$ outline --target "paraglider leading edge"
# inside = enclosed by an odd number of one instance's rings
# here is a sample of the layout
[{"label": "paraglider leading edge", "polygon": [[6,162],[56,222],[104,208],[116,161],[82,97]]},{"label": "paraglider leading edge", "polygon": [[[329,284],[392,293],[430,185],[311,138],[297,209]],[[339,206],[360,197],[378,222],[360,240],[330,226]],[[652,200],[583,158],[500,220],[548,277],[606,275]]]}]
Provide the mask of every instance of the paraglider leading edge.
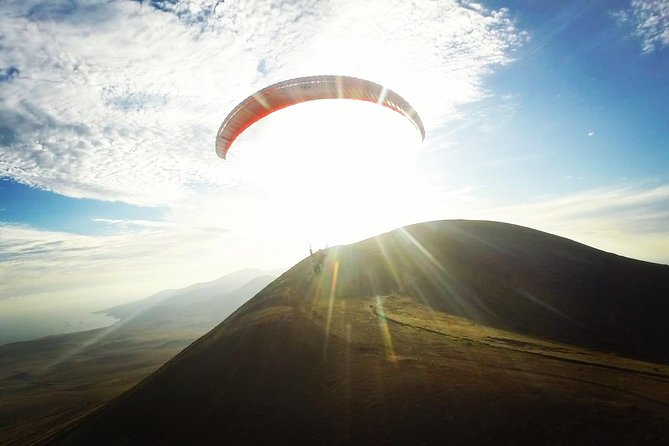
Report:
[{"label": "paraglider leading edge", "polygon": [[426,138],[423,124],[415,109],[403,98],[398,94],[377,83],[353,77],[329,75],[321,75],[291,79],[268,86],[248,97],[234,108],[223,121],[217,133],[216,142],[216,154],[225,160],[228,151],[235,140],[245,129],[264,117],[278,110],[303,102],[322,99],[349,99],[373,102],[393,110],[405,116],[420,131],[422,139]]}]

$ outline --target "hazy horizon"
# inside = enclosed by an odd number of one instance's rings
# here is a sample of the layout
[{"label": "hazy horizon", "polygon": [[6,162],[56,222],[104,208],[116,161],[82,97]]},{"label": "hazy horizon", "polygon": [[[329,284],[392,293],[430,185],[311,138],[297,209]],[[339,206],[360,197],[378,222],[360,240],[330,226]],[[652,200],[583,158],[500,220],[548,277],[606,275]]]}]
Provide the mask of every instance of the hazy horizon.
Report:
[{"label": "hazy horizon", "polygon": [[58,314],[49,313],[27,314],[23,312],[19,315],[0,315],[0,346],[11,343],[34,340],[47,336],[72,333],[106,327],[118,322],[119,319],[109,316],[92,312],[82,311],[78,305],[74,307],[62,309]]}]

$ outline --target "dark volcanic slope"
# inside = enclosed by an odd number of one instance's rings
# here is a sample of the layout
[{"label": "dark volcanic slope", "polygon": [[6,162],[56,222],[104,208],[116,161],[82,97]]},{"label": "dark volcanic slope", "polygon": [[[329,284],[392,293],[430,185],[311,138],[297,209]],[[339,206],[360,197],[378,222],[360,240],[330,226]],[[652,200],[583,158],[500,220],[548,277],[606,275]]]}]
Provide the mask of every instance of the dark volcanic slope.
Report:
[{"label": "dark volcanic slope", "polygon": [[525,228],[492,222],[445,221],[415,225],[352,245],[330,249],[323,274],[314,274],[310,259],[305,259],[263,290],[229,318],[135,388],[52,441],[56,444],[225,444],[274,443],[461,444],[662,444],[669,429],[669,367],[591,350],[608,351],[653,362],[669,362],[669,267],[616,256],[558,237]]}]

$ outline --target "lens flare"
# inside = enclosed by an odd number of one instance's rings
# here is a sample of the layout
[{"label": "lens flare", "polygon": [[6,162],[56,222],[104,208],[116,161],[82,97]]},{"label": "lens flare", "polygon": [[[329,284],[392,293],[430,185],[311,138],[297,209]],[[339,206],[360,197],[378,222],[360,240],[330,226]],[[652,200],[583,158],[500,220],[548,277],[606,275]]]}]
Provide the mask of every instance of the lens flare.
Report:
[{"label": "lens flare", "polygon": [[327,354],[328,343],[332,318],[335,296],[338,278],[339,265],[339,261],[335,261],[333,265],[332,279],[330,288],[330,292],[328,302],[328,311],[326,321],[326,329],[323,352],[324,358]]},{"label": "lens flare", "polygon": [[384,311],[381,297],[377,295],[376,298],[376,312],[378,319],[380,329],[384,344],[387,359],[393,362],[397,362],[397,356],[395,352],[393,344],[392,339],[388,326]]}]

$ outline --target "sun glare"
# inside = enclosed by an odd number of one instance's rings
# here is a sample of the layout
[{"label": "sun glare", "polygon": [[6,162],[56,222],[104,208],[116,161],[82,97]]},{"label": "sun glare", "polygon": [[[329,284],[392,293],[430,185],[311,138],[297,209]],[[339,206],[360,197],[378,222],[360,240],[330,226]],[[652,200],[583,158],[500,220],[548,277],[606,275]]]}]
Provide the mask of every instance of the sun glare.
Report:
[{"label": "sun glare", "polygon": [[389,229],[409,217],[404,206],[411,201],[411,195],[418,192],[421,177],[415,170],[414,158],[420,143],[420,134],[407,119],[397,113],[374,104],[348,100],[324,100],[297,105],[277,112],[252,126],[238,139],[230,152],[230,160],[246,183],[261,190],[284,221],[291,223],[284,226],[291,236],[305,237],[314,242],[333,243],[351,242],[380,230]]}]

